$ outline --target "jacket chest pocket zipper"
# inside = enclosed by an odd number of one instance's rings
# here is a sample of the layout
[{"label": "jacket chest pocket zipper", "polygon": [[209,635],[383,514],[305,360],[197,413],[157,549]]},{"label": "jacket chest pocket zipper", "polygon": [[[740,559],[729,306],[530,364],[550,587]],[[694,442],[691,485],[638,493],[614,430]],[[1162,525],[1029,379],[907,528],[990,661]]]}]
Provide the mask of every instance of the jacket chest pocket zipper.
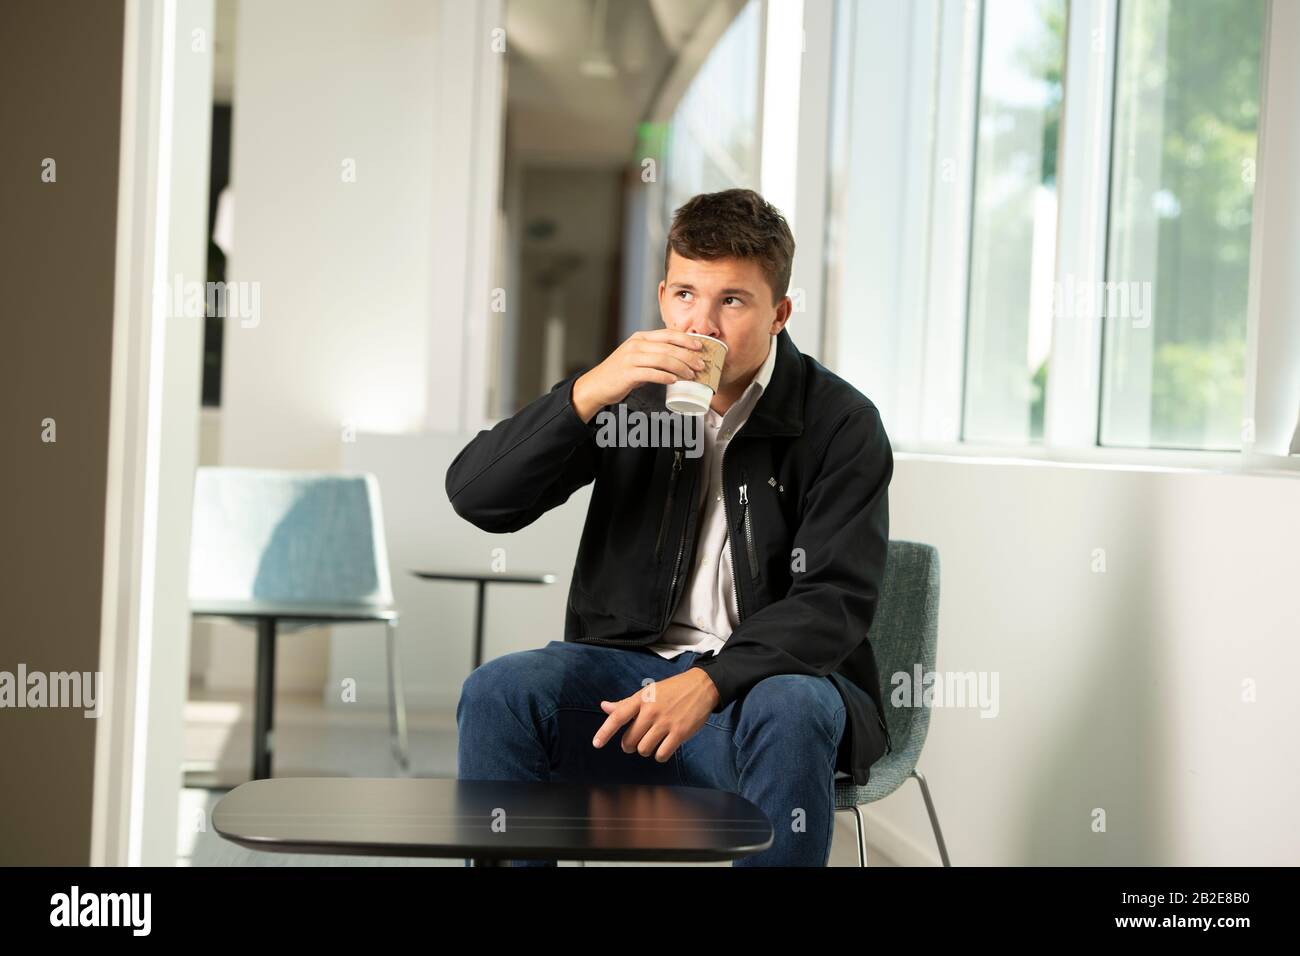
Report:
[{"label": "jacket chest pocket zipper", "polygon": [[747,480],[742,471],[742,483],[740,487],[740,503],[742,510],[742,523],[751,580],[759,579],[759,566],[754,543],[747,491]]},{"label": "jacket chest pocket zipper", "polygon": [[655,547],[655,559],[657,564],[661,559],[663,542],[671,515],[676,485],[681,469],[681,460],[682,454],[681,450],[674,450],[674,461],[669,486]]}]

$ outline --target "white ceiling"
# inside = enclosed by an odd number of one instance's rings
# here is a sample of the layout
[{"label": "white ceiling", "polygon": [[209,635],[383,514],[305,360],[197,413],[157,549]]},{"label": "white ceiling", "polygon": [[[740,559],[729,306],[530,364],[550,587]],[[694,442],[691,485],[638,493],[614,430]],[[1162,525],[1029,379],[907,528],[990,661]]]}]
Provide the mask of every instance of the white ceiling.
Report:
[{"label": "white ceiling", "polygon": [[662,83],[678,51],[711,5],[711,0],[607,0],[603,34],[598,31],[594,44],[603,46],[617,73],[610,77],[584,75],[581,64],[591,56],[599,0],[506,0],[507,78],[509,121],[508,149],[529,164],[613,165],[627,162],[635,145],[637,127]]}]

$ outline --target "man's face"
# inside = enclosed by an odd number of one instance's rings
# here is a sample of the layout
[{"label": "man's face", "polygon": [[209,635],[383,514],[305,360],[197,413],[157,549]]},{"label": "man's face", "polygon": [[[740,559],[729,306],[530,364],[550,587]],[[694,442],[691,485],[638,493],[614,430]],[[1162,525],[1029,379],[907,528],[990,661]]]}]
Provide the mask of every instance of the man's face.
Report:
[{"label": "man's face", "polygon": [[788,320],[792,305],[788,295],[773,305],[772,291],[758,263],[749,259],[727,258],[712,260],[694,260],[683,257],[671,250],[667,273],[658,290],[659,307],[665,326],[678,331],[708,335],[728,345],[719,391],[725,390],[734,383],[749,380],[766,359],[772,335],[777,334]]}]

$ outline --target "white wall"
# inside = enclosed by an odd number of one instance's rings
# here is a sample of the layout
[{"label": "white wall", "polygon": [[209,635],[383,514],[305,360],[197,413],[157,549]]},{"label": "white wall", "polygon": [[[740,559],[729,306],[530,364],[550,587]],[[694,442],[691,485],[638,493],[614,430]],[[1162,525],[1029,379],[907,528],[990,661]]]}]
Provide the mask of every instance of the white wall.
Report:
[{"label": "white wall", "polygon": [[[1300,479],[929,459],[900,455],[891,489],[891,536],[934,543],[942,554],[942,592],[938,670],[999,672],[1000,714],[989,720],[972,709],[936,709],[920,767],[929,779],[953,860],[956,864],[1277,865],[1300,862],[1300,828],[1292,808],[1300,801],[1300,768],[1294,758],[1300,706],[1287,676],[1300,667],[1300,606],[1295,599],[1300,513]],[[899,836],[937,859],[917,785],[910,783],[871,812],[886,843]],[[1107,832],[1092,833],[1090,815],[1097,806],[1106,810]],[[1241,700],[1246,679],[1257,683],[1256,703]],[[1094,549],[1105,550],[1105,573],[1094,572]]]},{"label": "white wall", "polygon": [[[329,469],[339,466],[343,423],[378,431],[410,429],[423,423],[427,369],[426,348],[434,302],[429,265],[434,228],[433,189],[439,161],[434,129],[436,7],[416,1],[363,4],[334,0],[289,0],[285,2],[240,4],[236,50],[232,177],[235,196],[235,237],[228,278],[261,284],[261,321],[253,328],[227,322],[221,436],[223,465]],[[345,163],[355,164],[355,182],[344,181]]]}]

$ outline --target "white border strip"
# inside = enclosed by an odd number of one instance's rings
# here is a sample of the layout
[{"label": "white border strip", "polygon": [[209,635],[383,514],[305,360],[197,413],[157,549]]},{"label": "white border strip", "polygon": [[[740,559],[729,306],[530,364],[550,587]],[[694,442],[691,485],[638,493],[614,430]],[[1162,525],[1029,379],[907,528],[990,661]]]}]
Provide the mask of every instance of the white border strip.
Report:
[{"label": "white border strip", "polygon": [[168,226],[167,189],[170,180],[171,120],[169,111],[173,95],[176,0],[126,0],[114,292],[112,375],[110,395],[100,661],[107,699],[96,733],[91,852],[91,865],[139,865],[142,855],[149,668],[152,639],[159,481],[164,300],[154,301],[154,283],[166,273],[165,238]]},{"label": "white border strip", "polygon": [[1257,154],[1247,318],[1247,360],[1243,417],[1254,432],[1253,440],[1242,443],[1248,455],[1257,458],[1275,458],[1289,468],[1300,463],[1300,459],[1286,456],[1300,417],[1300,272],[1295,262],[1300,243],[1300,183],[1295,172],[1300,166],[1300,59],[1294,53],[1300,46],[1300,3],[1270,1],[1265,18],[1265,49],[1261,71],[1261,104]]},{"label": "white border strip", "polygon": [[927,277],[929,306],[925,313],[920,434],[924,441],[957,441],[960,437],[965,374],[965,349],[971,218],[974,188],[975,136],[978,100],[981,19],[983,7],[979,0],[945,0],[940,15],[940,45],[934,161],[934,182]]},{"label": "white border strip", "polygon": [[[1089,286],[1105,281],[1107,241],[1117,13],[1117,0],[1071,0],[1068,6],[1064,99],[1059,148],[1056,282],[1061,290]],[[1045,445],[1084,448],[1097,445],[1102,343],[1102,322],[1099,298],[1091,315],[1077,315],[1073,308],[1060,310],[1053,322],[1046,404]]]}]

